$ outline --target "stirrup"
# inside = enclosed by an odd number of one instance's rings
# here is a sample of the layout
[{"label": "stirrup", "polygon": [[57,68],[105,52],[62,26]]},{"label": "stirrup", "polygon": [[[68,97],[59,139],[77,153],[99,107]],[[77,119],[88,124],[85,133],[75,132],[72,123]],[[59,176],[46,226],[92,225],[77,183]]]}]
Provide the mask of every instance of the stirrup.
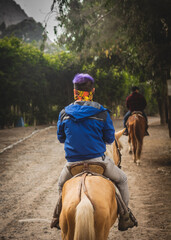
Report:
[{"label": "stirrup", "polygon": [[50,225],[51,228],[56,228],[60,230],[61,229],[59,225],[59,219],[57,218],[53,218]]},{"label": "stirrup", "polygon": [[144,134],[144,136],[149,136],[149,134],[147,130],[146,130]]},{"label": "stirrup", "polygon": [[129,229],[127,228],[133,228],[135,226],[133,221],[131,220],[128,212],[124,214],[125,215],[120,216],[119,220],[118,229],[120,231],[125,231]]},{"label": "stirrup", "polygon": [[132,213],[130,209],[128,207],[128,212],[127,212],[123,215],[121,215],[119,219],[118,230],[123,231],[125,231],[129,229],[129,228],[133,228],[135,225],[137,228],[138,224],[138,223],[135,217]]},{"label": "stirrup", "polygon": [[137,227],[138,226],[138,222],[130,209],[131,208],[128,208],[128,212],[131,219],[133,221],[135,225],[133,225]]}]

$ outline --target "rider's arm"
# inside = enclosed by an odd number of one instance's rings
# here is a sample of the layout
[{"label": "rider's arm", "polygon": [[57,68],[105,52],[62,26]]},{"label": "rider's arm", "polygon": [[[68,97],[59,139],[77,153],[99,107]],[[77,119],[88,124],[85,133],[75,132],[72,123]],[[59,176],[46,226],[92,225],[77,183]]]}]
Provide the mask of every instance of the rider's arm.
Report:
[{"label": "rider's arm", "polygon": [[60,112],[59,117],[57,124],[57,137],[60,142],[60,143],[64,143],[66,138],[66,136],[64,130],[64,120],[63,122],[61,118],[61,114]]},{"label": "rider's arm", "polygon": [[146,99],[145,100],[144,96],[142,96],[142,102],[143,110],[144,110],[147,104]]},{"label": "rider's arm", "polygon": [[107,117],[104,125],[103,134],[103,139],[105,143],[110,144],[115,140],[115,131],[112,120],[111,119],[109,112],[107,112]]},{"label": "rider's arm", "polygon": [[128,109],[130,109],[129,100],[129,95],[126,99],[126,105]]}]

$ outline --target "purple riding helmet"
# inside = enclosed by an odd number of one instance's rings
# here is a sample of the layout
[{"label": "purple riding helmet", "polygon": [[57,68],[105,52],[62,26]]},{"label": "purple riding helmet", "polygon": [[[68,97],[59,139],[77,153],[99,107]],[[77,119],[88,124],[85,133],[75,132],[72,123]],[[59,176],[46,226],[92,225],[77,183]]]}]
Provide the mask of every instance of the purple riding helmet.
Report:
[{"label": "purple riding helmet", "polygon": [[89,74],[79,73],[77,74],[76,74],[73,80],[73,84],[80,84],[84,83],[88,81],[92,81],[90,82],[94,83],[94,80]]}]

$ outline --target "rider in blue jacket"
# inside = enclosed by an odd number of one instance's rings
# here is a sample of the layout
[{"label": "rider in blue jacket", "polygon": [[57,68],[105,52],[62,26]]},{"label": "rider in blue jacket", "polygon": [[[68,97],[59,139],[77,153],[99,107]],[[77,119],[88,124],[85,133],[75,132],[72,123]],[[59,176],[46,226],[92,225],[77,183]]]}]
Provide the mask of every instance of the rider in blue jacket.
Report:
[{"label": "rider in blue jacket", "polygon": [[114,140],[114,129],[112,121],[109,114],[109,111],[98,103],[94,102],[82,101],[78,101],[73,103],[68,106],[60,113],[59,118],[57,125],[57,132],[58,140],[62,143],[64,143],[65,155],[68,162],[75,162],[95,158],[103,156],[106,149],[106,143],[111,144]]},{"label": "rider in blue jacket", "polygon": [[[72,176],[68,169],[71,166],[76,163],[85,162],[102,162],[106,167],[104,175],[112,180],[116,185],[119,190],[125,204],[128,208],[129,196],[127,178],[124,172],[114,164],[114,161],[103,154],[106,152],[106,144],[111,144],[115,139],[115,132],[109,110],[98,103],[93,101],[93,95],[95,91],[94,84],[94,79],[90,75],[81,73],[76,75],[73,80],[74,88],[74,96],[75,102],[66,107],[60,112],[57,124],[57,136],[59,141],[64,144],[65,156],[67,161],[60,175],[58,182],[59,199],[53,215],[53,219],[51,223],[51,228],[55,227],[59,228],[59,216],[61,211],[62,203],[61,199],[62,188],[65,182],[71,178]],[[120,216],[118,229],[123,231],[136,225],[137,223],[130,218],[130,212],[128,211],[125,215]]]}]

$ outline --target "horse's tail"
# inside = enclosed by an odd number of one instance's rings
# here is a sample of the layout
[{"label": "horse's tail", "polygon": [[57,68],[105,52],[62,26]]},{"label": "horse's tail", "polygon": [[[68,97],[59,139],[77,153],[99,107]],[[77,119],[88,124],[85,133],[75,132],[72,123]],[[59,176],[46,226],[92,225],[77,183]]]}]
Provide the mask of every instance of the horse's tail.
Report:
[{"label": "horse's tail", "polygon": [[131,125],[130,128],[131,142],[134,150],[135,150],[137,145],[136,132],[136,126],[134,122],[134,125]]},{"label": "horse's tail", "polygon": [[138,142],[139,141],[140,142],[142,138],[141,134],[142,135],[141,131],[142,133],[142,126],[138,118],[136,118],[135,121],[135,126],[134,130],[135,132],[135,136]]},{"label": "horse's tail", "polygon": [[144,132],[142,132],[143,128],[143,126],[142,126],[140,121],[137,119],[136,118],[134,132],[136,140],[137,147],[135,148],[137,148],[136,153],[138,159],[140,158],[142,149],[143,140]]},{"label": "horse's tail", "polygon": [[80,203],[77,205],[75,219],[75,227],[74,240],[95,240],[95,236],[94,219],[94,211],[93,206],[91,202],[88,198],[84,192],[83,191],[82,196]]}]

